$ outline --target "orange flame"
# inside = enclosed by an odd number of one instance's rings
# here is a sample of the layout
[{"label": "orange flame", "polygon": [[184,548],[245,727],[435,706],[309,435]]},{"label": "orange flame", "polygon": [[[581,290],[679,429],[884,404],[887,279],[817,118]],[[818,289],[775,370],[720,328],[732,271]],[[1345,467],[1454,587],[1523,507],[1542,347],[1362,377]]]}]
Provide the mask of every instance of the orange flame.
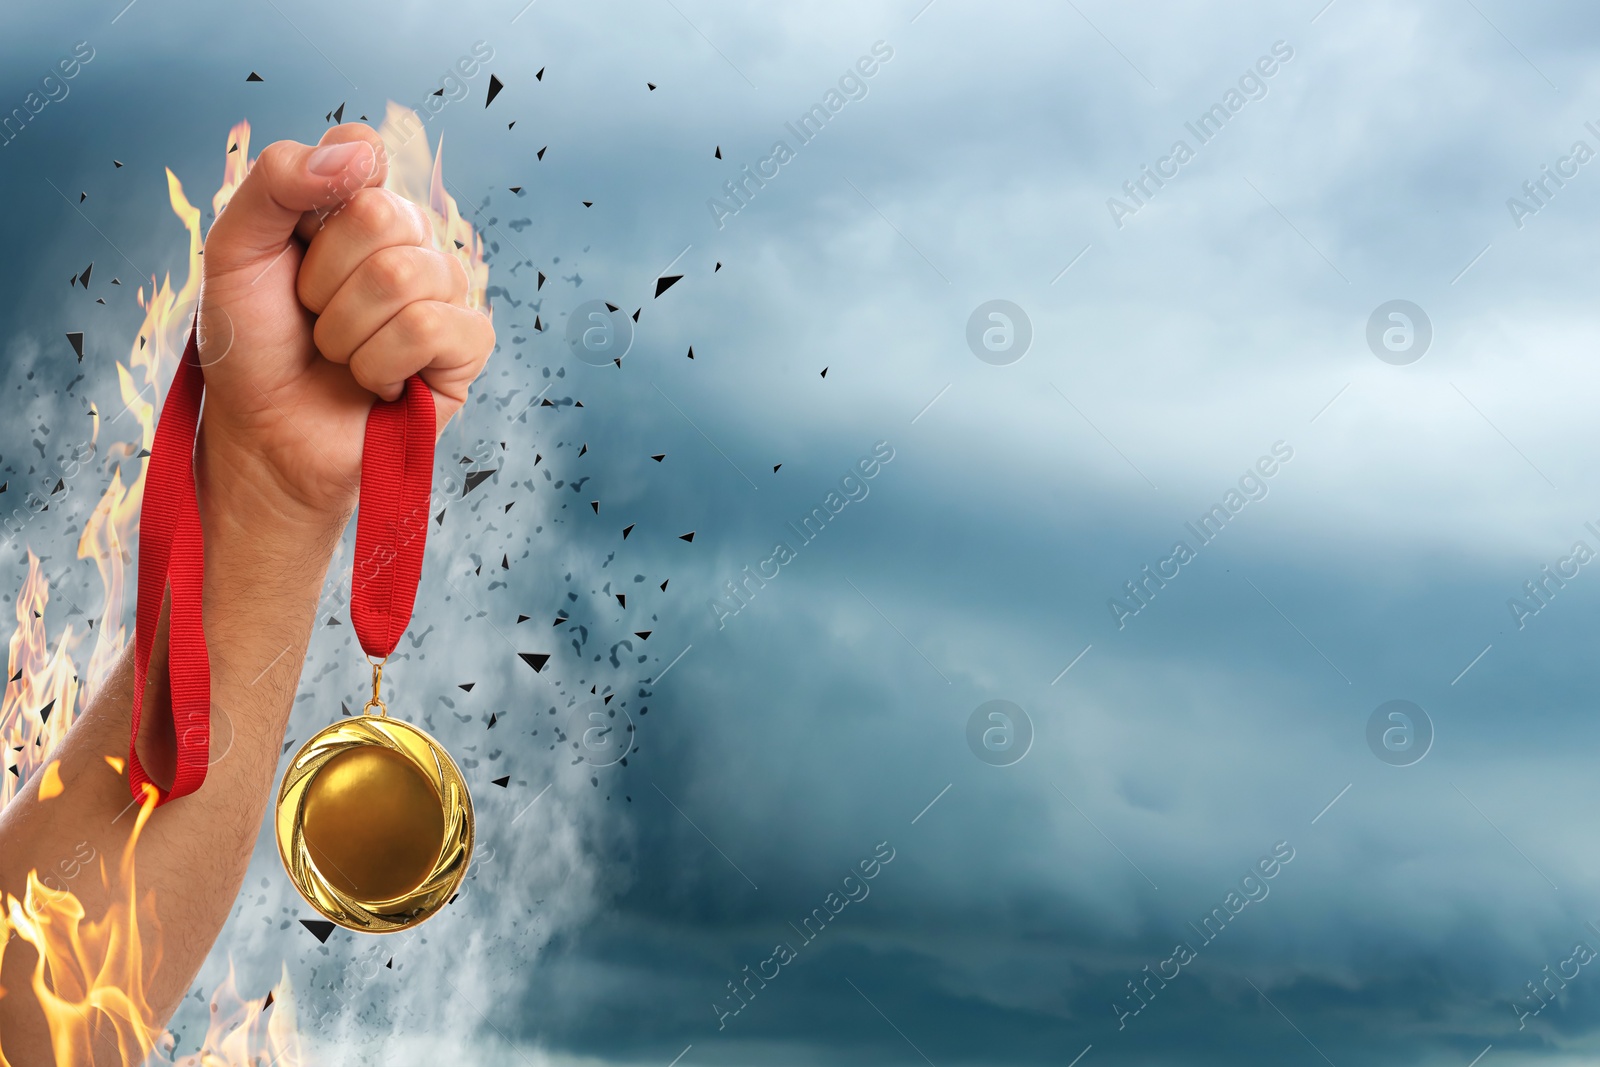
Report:
[{"label": "orange flame", "polygon": [[[113,901],[104,917],[91,921],[71,891],[51,888],[30,871],[23,900],[0,898],[0,957],[14,936],[32,946],[38,956],[31,987],[45,1013],[58,1065],[96,1064],[95,1052],[114,1044],[121,1067],[136,1067],[154,1052],[171,1052],[172,1037],[154,1025],[142,978],[160,956],[160,942],[142,943],[139,929],[158,930],[151,898],[136,894],[133,848],[154,807],[144,803],[119,864]],[[0,807],[9,802],[34,773],[50,774],[50,755],[126,645],[125,602],[127,569],[138,530],[146,466],[141,457],[136,480],[124,486],[119,466],[81,532],[76,557],[95,561],[104,594],[86,679],[81,683],[72,654],[84,636],[67,625],[53,646],[45,630],[50,583],[34,553],[16,603],[17,627],[10,640],[8,678],[0,708],[0,738],[6,758],[0,776]],[[94,435],[130,414],[138,427],[138,442],[118,441],[107,449],[108,458],[128,459],[146,456],[153,442],[159,383],[169,379],[181,354],[199,297],[203,238],[200,211],[190,204],[177,177],[167,170],[169,203],[189,233],[188,277],[174,290],[170,275],[136,292],[145,317],[126,362],[116,365],[122,409],[107,421],[96,411]],[[200,1050],[177,1061],[181,1067],[299,1067],[303,1062],[287,969],[268,997],[252,1001],[237,993],[231,961],[227,978],[212,995],[209,1025]],[[391,157],[387,187],[423,207],[432,220],[436,247],[461,261],[470,275],[472,306],[485,307],[488,270],[483,258],[483,242],[442,186],[442,152],[430,154],[419,116],[391,102],[379,132]],[[230,130],[223,183],[211,202],[220,213],[248,172],[250,127],[243,121]],[[104,886],[113,886],[102,858],[97,870]],[[108,755],[107,762],[121,774],[121,759]],[[0,1048],[0,1067],[12,1066]]]}]

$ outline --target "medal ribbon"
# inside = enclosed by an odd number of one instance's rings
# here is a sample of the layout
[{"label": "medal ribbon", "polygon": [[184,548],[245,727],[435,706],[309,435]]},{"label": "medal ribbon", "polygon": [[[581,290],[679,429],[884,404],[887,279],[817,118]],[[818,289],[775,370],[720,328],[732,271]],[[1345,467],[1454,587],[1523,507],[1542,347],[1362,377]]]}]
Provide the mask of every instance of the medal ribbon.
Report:
[{"label": "medal ribbon", "polygon": [[[164,402],[148,459],[141,510],[135,645],[136,657],[128,777],[133,798],[141,800],[148,785],[160,803],[195,792],[206,776],[210,744],[210,667],[202,620],[203,542],[192,460],[205,388],[195,333],[192,329],[172,385]],[[436,419],[432,393],[418,375],[409,377],[399,400],[375,402],[365,424],[350,617],[364,652],[380,661],[392,653],[409,624],[421,573],[429,513]],[[177,768],[171,788],[165,792],[152,782],[139,760],[135,744],[143,712],[146,681],[162,604],[169,586],[173,595],[169,617],[168,662],[170,707],[177,747]]]}]

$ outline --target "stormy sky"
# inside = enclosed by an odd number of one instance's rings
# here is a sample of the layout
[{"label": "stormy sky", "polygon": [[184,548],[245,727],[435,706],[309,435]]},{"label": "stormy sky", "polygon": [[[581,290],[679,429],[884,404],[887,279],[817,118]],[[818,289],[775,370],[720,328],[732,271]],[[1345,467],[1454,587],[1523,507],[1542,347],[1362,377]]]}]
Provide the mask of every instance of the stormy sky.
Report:
[{"label": "stormy sky", "polygon": [[[464,766],[486,850],[459,900],[409,940],[311,936],[265,827],[238,908],[173,1028],[193,1053],[209,993],[233,966],[251,996],[289,973],[312,1062],[584,1065],[1470,1064],[1588,1062],[1600,1049],[1600,983],[1574,946],[1599,950],[1600,859],[1588,838],[1600,792],[1592,636],[1600,611],[1600,468],[1590,461],[1599,387],[1592,234],[1600,231],[1600,25],[1585,5],[1469,0],[1305,3],[719,4],[703,0],[358,5],[122,0],[9,8],[0,18],[0,113],[18,106],[80,41],[94,56],[0,151],[4,510],[50,483],[92,400],[108,405],[140,320],[133,287],[186,265],[163,168],[209,206],[234,122],[250,120],[253,145],[318,138],[332,109],[379,119],[388,100],[423,108],[451,190],[488,242],[499,349],[439,451],[438,478],[492,469],[434,528],[414,625],[393,679]],[[99,578],[72,548],[111,468],[97,461],[4,549],[10,590],[33,547],[93,616]],[[365,685],[334,567],[287,741],[326,725]],[[591,299],[641,311],[622,366],[581,360],[567,341],[568,316]],[[609,687],[634,729],[626,766],[572,748],[568,722]],[[471,78],[450,71],[477,46],[493,57]],[[536,675],[517,653],[551,655]]]}]

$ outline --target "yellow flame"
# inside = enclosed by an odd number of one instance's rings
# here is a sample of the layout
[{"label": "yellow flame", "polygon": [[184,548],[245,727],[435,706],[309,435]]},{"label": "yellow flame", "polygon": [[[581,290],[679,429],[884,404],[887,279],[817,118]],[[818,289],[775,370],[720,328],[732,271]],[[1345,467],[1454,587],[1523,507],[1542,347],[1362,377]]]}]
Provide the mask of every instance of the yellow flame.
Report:
[{"label": "yellow flame", "polygon": [[[137,426],[136,441],[116,441],[106,448],[107,458],[140,459],[137,479],[124,486],[119,466],[80,534],[77,557],[95,561],[104,594],[86,679],[82,685],[71,654],[83,637],[68,624],[52,646],[45,631],[50,582],[30,549],[28,572],[16,602],[17,627],[11,638],[6,688],[0,703],[0,743],[4,743],[5,770],[0,771],[0,806],[7,804],[30,777],[41,773],[41,798],[59,795],[63,787],[51,753],[126,645],[125,604],[127,569],[138,530],[147,454],[153,442],[159,383],[170,379],[184,345],[199,295],[203,239],[200,211],[190,204],[178,179],[167,170],[169,203],[190,236],[186,280],[174,290],[170,275],[136,291],[146,315],[126,361],[115,364],[122,407],[109,420],[96,410],[94,442],[103,426]],[[114,1044],[120,1067],[138,1067],[153,1051],[171,1052],[171,1037],[154,1024],[143,981],[160,955],[159,929],[151,897],[140,899],[135,886],[134,846],[154,807],[146,799],[118,865],[112,903],[104,916],[89,920],[78,898],[67,889],[52,889],[30,871],[23,900],[0,898],[0,957],[15,937],[38,953],[31,987],[45,1013],[58,1066],[105,1063],[94,1056]],[[211,997],[209,1023],[200,1050],[177,1061],[183,1067],[300,1067],[304,1063],[287,969],[267,999],[247,999],[238,994],[231,961],[228,976]],[[442,184],[442,150],[430,154],[421,119],[410,110],[390,102],[380,133],[391,158],[387,187],[423,207],[432,221],[436,247],[455,256],[469,272],[472,306],[485,307],[488,272],[481,239]],[[230,130],[222,185],[211,201],[220,213],[249,171],[249,123],[241,122]],[[96,870],[108,891],[114,885],[102,857]],[[125,761],[109,753],[104,760],[121,775]],[[26,1067],[9,1062],[0,1046],[0,1067]],[[140,929],[154,934],[146,944]]]}]

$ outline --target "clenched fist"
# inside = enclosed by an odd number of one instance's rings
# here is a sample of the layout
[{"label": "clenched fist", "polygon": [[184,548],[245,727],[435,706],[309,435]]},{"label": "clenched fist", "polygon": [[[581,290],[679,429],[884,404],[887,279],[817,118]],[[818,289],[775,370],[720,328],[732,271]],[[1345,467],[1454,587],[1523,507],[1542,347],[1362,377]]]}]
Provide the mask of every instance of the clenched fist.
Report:
[{"label": "clenched fist", "polygon": [[495,344],[489,316],[468,305],[469,277],[456,257],[435,247],[433,229],[422,210],[383,186],[387,171],[387,156],[377,133],[361,123],[331,128],[316,147],[283,140],[266,147],[210,230],[205,246],[200,305],[200,357],[207,386],[201,448],[204,488],[240,499],[248,511],[263,505],[281,519],[341,529],[357,499],[365,419],[375,398],[396,399],[409,375],[419,372],[434,394],[438,429],[460,408]]}]

